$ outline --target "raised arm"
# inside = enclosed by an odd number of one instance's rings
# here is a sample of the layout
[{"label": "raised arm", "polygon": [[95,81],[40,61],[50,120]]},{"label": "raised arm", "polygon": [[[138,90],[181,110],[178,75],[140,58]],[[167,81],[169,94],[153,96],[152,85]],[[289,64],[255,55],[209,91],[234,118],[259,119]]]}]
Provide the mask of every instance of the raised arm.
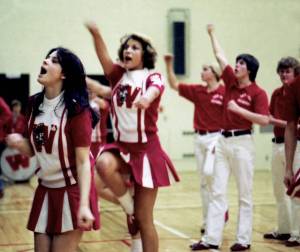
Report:
[{"label": "raised arm", "polygon": [[174,58],[172,54],[166,54],[164,57],[165,62],[166,66],[168,82],[170,87],[175,90],[178,91],[178,82],[175,74],[173,68],[173,58]]},{"label": "raised arm", "polygon": [[215,35],[214,30],[214,25],[210,24],[208,24],[207,27],[207,31],[210,38],[214,54],[222,70],[223,71],[228,64],[228,61],[223,50],[220,45]]},{"label": "raised arm", "polygon": [[111,96],[111,87],[106,86],[95,80],[91,78],[87,77],[86,78],[87,87],[95,93],[100,96],[104,98],[110,98]]},{"label": "raised arm", "polygon": [[106,45],[98,28],[96,24],[92,22],[89,22],[85,24],[85,25],[90,32],[93,38],[96,53],[101,64],[103,68],[105,75],[109,75],[112,71],[113,67],[113,62],[108,52]]}]

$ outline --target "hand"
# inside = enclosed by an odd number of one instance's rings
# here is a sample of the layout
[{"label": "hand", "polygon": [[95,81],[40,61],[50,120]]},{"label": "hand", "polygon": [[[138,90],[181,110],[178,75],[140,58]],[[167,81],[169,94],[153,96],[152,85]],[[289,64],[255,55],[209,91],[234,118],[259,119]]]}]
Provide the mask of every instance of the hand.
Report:
[{"label": "hand", "polygon": [[133,105],[137,108],[140,109],[147,109],[150,105],[150,101],[148,100],[149,99],[143,96],[142,96],[136,101],[135,101]]},{"label": "hand", "polygon": [[164,56],[164,60],[166,64],[169,64],[173,62],[174,56],[171,54],[165,54]]},{"label": "hand", "polygon": [[90,31],[90,33],[94,35],[94,34],[99,33],[99,31],[98,27],[95,22],[89,21],[85,23],[86,28]]},{"label": "hand", "polygon": [[215,29],[213,24],[208,24],[207,26],[207,30],[208,34],[212,34],[213,33]]},{"label": "hand", "polygon": [[288,169],[289,170],[286,170],[284,178],[284,183],[287,188],[292,184],[294,183],[294,175],[292,170]]},{"label": "hand", "polygon": [[91,228],[94,220],[94,216],[93,216],[89,207],[85,206],[80,206],[77,218],[78,224],[79,227],[85,230]]},{"label": "hand", "polygon": [[8,147],[13,148],[17,148],[19,145],[24,139],[22,135],[18,133],[14,133],[7,135],[6,139],[5,139],[8,146]]},{"label": "hand", "polygon": [[232,112],[238,113],[240,108],[240,107],[234,100],[230,100],[227,105],[227,109]]}]

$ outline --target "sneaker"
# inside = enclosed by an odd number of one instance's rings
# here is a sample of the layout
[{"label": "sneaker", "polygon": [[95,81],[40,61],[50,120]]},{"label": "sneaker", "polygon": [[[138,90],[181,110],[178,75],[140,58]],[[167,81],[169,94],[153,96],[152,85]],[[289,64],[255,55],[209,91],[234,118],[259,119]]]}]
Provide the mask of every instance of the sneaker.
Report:
[{"label": "sneaker", "polygon": [[191,245],[190,246],[190,247],[192,251],[203,250],[216,249],[220,248],[216,245],[214,245],[206,243],[202,241],[200,241]]},{"label": "sneaker", "polygon": [[279,233],[275,231],[270,233],[265,233],[263,236],[264,239],[272,239],[276,240],[285,241],[289,239],[291,237],[290,234],[286,233]]},{"label": "sneaker", "polygon": [[235,244],[231,246],[230,250],[233,251],[244,251],[250,249],[250,245],[249,244],[245,244],[235,243]]},{"label": "sneaker", "polygon": [[128,215],[127,213],[126,217],[127,215],[127,225],[129,233],[133,236],[137,234],[139,231],[138,223],[137,222],[134,215]]},{"label": "sneaker", "polygon": [[298,237],[292,237],[285,242],[285,246],[289,247],[293,247],[300,246],[300,238]]}]

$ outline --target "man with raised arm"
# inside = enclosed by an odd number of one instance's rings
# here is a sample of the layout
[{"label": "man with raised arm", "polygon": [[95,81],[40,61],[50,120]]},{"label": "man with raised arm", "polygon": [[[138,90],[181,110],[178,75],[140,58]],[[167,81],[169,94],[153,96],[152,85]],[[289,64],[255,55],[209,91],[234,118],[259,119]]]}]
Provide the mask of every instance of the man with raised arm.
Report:
[{"label": "man with raised arm", "polygon": [[222,235],[224,227],[224,214],[227,209],[227,201],[226,197],[229,178],[232,172],[237,183],[239,202],[238,219],[236,237],[236,242],[230,247],[231,251],[243,251],[249,249],[251,245],[253,207],[252,196],[254,165],[255,154],[252,133],[252,127],[253,123],[266,126],[269,122],[268,111],[268,101],[266,92],[255,83],[256,76],[259,66],[258,60],[253,56],[249,54],[241,54],[236,57],[236,64],[234,70],[228,63],[227,59],[216,38],[213,25],[208,25],[207,30],[210,37],[215,56],[222,70],[222,76],[225,86],[224,106],[223,117],[223,128],[222,135],[216,146],[216,156],[214,174],[214,179],[212,187],[212,198],[209,204],[207,220],[207,228],[204,237],[197,243],[191,245],[191,250],[199,250],[218,249],[222,242]]}]

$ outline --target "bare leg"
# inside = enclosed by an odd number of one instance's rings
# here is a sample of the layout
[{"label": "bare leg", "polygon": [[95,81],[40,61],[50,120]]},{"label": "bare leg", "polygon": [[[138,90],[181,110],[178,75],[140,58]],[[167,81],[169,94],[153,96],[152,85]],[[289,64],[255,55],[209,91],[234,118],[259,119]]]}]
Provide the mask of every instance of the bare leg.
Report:
[{"label": "bare leg", "polygon": [[34,251],[37,252],[49,252],[51,251],[51,247],[52,237],[46,234],[40,233],[34,233]]},{"label": "bare leg", "polygon": [[119,197],[125,194],[127,190],[126,186],[120,172],[120,170],[124,162],[119,158],[113,154],[109,152],[103,152],[97,160],[96,164],[96,168],[101,178],[104,182],[112,191],[117,197]]},{"label": "bare leg", "polygon": [[[120,205],[120,203],[118,200],[118,199],[110,189],[110,188],[107,187],[97,172],[95,175],[95,182],[98,196],[106,200],[115,204]],[[131,236],[132,240],[131,248],[131,252],[142,252],[142,248],[141,241],[140,233],[136,233],[138,234]],[[124,175],[125,174],[121,175],[124,182]]]},{"label": "bare leg", "polygon": [[75,252],[77,248],[83,233],[83,231],[77,230],[72,230],[74,231],[67,232],[53,237],[52,246],[52,251],[50,252],[62,252],[60,251],[69,252]]},{"label": "bare leg", "polygon": [[135,204],[135,217],[138,223],[140,230],[142,240],[143,248],[143,252],[158,252],[158,236],[155,227],[153,219],[153,210],[157,194],[157,188],[151,189],[142,187],[136,184],[135,189],[135,198],[134,196]]},{"label": "bare leg", "polygon": [[99,197],[104,199],[115,204],[119,205],[119,202],[117,198],[109,188],[107,187],[106,186],[97,173],[96,172],[94,177],[97,193]]}]

